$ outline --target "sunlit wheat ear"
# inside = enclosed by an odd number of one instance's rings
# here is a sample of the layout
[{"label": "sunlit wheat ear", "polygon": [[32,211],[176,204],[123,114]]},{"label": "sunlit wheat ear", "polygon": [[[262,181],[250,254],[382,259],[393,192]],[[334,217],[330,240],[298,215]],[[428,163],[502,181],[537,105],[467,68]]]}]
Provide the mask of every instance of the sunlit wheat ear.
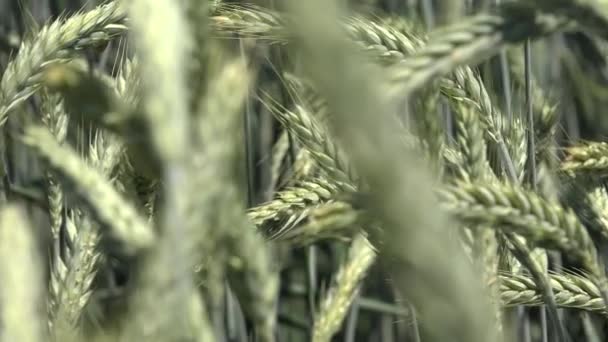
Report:
[{"label": "sunlit wheat ear", "polygon": [[[84,309],[88,303],[93,291],[92,284],[97,274],[98,264],[103,255],[99,245],[101,237],[99,227],[85,211],[73,209],[67,215],[64,233],[64,241],[61,256],[52,271],[51,283],[50,287],[56,299],[52,307],[52,327],[56,338],[60,339],[78,332]],[[104,137],[104,133],[99,131],[95,134],[92,144],[89,148],[88,163],[106,179],[111,182],[111,175],[118,162],[122,150],[120,144],[108,137]]]},{"label": "sunlit wheat ear", "polygon": [[76,51],[105,42],[126,31],[126,26],[124,26],[125,14],[116,1],[100,6],[88,12],[79,13],[64,20],[59,20],[43,27],[33,39],[24,41],[17,54],[5,69],[0,82],[0,124],[4,123],[8,114],[17,106],[24,102],[40,88],[40,73],[46,64],[56,59],[67,60],[71,59]]},{"label": "sunlit wheat ear", "polygon": [[4,261],[13,260],[9,262],[1,262],[0,267],[0,277],[2,281],[0,288],[0,315],[3,325],[0,335],[2,341],[12,341],[39,342],[46,341],[45,334],[45,314],[44,309],[43,270],[37,244],[33,230],[26,218],[25,214],[18,206],[8,205],[0,210],[0,255]]},{"label": "sunlit wheat ear", "polygon": [[312,341],[319,342],[329,342],[334,334],[339,330],[342,323],[347,314],[358,289],[368,270],[374,262],[376,253],[365,237],[362,235],[357,235],[353,241],[350,248],[347,259],[339,269],[332,285],[323,299],[320,308],[320,312],[317,313],[313,327],[313,334]]},{"label": "sunlit wheat ear", "polygon": [[52,332],[56,338],[65,338],[78,334],[78,328],[84,309],[88,303],[92,293],[92,284],[96,275],[97,266],[101,256],[98,250],[100,235],[98,226],[89,218],[80,211],[71,211],[66,220],[65,229],[68,243],[74,244],[70,247],[66,247],[64,253],[66,260],[62,262],[56,262],[53,270],[50,289],[55,299],[51,308],[51,324]]},{"label": "sunlit wheat ear", "polygon": [[561,169],[565,171],[572,172],[576,174],[600,175],[601,176],[605,175],[608,169],[608,144],[603,142],[588,142],[575,145],[567,148],[565,152],[566,155],[564,160],[561,165]]},{"label": "sunlit wheat ear", "polygon": [[83,161],[73,149],[67,146],[61,146],[47,129],[43,127],[33,125],[25,128],[23,139],[25,144],[32,148],[35,154],[47,163],[60,178],[62,183],[73,189],[86,206],[104,226],[109,227],[109,233],[123,243],[126,250],[131,253],[150,246],[156,238],[153,231],[129,203],[125,201],[122,197],[101,174],[93,169]]}]

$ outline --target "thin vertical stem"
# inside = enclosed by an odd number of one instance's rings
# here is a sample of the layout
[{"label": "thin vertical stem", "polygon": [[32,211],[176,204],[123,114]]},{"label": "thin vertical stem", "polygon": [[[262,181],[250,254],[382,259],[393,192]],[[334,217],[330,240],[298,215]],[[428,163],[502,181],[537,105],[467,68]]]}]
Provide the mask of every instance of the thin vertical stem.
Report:
[{"label": "thin vertical stem", "polygon": [[358,319],[359,309],[358,300],[359,299],[355,298],[352,303],[351,307],[346,324],[346,329],[344,342],[354,342],[355,340],[357,323]]},{"label": "thin vertical stem", "polygon": [[317,293],[316,289],[317,283],[317,250],[316,246],[312,245],[307,249],[307,263],[308,293],[308,303],[310,315],[311,323],[314,322],[316,311],[316,301]]}]

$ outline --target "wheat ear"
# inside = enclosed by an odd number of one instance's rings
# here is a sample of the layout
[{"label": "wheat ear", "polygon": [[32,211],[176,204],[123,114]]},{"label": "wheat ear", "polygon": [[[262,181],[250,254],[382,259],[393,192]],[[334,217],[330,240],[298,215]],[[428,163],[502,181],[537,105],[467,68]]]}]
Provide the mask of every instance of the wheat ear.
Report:
[{"label": "wheat ear", "polygon": [[129,203],[124,200],[100,174],[80,159],[77,153],[67,146],[61,146],[48,130],[44,127],[32,125],[25,128],[23,139],[24,143],[32,148],[32,150],[52,168],[65,184],[72,187],[99,221],[110,228],[110,233],[119,240],[124,243],[127,251],[133,252],[151,246],[155,239],[155,234]]},{"label": "wheat ear", "polygon": [[333,283],[322,301],[319,312],[316,316],[313,326],[312,342],[329,342],[338,330],[347,314],[351,304],[366,273],[375,260],[376,252],[363,235],[358,235],[351,244],[346,262],[341,266],[336,275]]},{"label": "wheat ear", "polygon": [[25,40],[20,48],[18,53],[6,68],[0,82],[0,124],[4,123],[9,112],[28,99],[40,86],[40,74],[46,64],[55,59],[71,57],[73,51],[83,49],[109,40],[127,30],[124,25],[125,15],[117,2],[111,2],[87,12],[77,14],[65,20],[56,21],[42,28],[32,40]]}]

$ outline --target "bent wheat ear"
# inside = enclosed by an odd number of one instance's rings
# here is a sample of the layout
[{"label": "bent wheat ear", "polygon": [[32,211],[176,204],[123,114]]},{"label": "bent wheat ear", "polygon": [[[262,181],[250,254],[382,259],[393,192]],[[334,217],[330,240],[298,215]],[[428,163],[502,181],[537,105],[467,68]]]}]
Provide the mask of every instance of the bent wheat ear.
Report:
[{"label": "bent wheat ear", "polygon": [[116,1],[100,6],[91,11],[75,15],[63,21],[56,21],[42,28],[34,39],[24,41],[17,54],[7,67],[0,82],[0,125],[4,124],[9,112],[28,99],[40,86],[40,73],[48,62],[58,58],[70,58],[74,51],[108,41],[117,35],[125,32],[127,28],[123,25],[125,14]]},{"label": "bent wheat ear", "polygon": [[530,242],[542,247],[558,249],[577,259],[596,276],[601,275],[594,244],[585,228],[572,211],[566,210],[557,203],[544,200],[537,194],[512,185],[461,183],[456,186],[449,186],[439,191],[440,200],[444,208],[452,215],[471,223],[489,225],[499,229],[505,229],[510,230],[526,238]]},{"label": "bent wheat ear", "polygon": [[86,205],[101,223],[109,228],[110,234],[125,244],[126,252],[133,253],[144,248],[150,247],[156,238],[155,233],[140,216],[132,206],[113,188],[106,179],[83,161],[74,150],[67,146],[61,146],[48,130],[44,127],[32,125],[25,128],[23,142],[28,146],[53,169],[63,182],[73,188]]},{"label": "bent wheat ear", "polygon": [[42,287],[43,281],[42,277],[43,273],[40,263],[40,256],[37,252],[37,244],[34,237],[34,233],[23,213],[19,208],[13,205],[9,205],[0,211],[0,258],[5,261],[0,264],[0,279],[2,279],[2,286],[0,286],[0,311],[2,322],[2,328],[0,332],[0,340],[7,341],[41,342],[46,340],[45,335],[43,302],[44,292]]}]

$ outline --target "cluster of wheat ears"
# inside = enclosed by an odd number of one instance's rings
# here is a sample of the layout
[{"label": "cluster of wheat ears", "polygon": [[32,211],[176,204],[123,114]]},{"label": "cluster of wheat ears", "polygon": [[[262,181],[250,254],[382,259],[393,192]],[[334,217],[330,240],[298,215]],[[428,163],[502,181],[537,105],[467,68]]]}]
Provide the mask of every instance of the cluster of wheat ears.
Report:
[{"label": "cluster of wheat ears", "polygon": [[[272,8],[203,0],[118,0],[54,19],[23,34],[0,68],[0,123],[3,127],[3,196],[0,211],[0,342],[82,341],[329,341],[339,337],[349,341],[601,341],[607,338],[608,279],[605,266],[608,235],[608,144],[600,141],[606,133],[606,65],[608,46],[608,2],[585,0],[506,0],[462,18],[445,18],[433,29],[425,28],[415,16],[371,15],[322,0],[285,0]],[[563,65],[569,84],[539,81],[532,52],[539,44],[546,53],[558,38],[563,50],[542,60]],[[265,190],[256,198],[255,165],[268,164]],[[563,132],[569,117],[584,125],[585,139]],[[250,150],[258,137],[271,146],[264,155]],[[275,129],[257,133],[263,119]],[[14,164],[27,159],[28,169],[20,170]],[[27,186],[26,177],[43,180]]]}]

